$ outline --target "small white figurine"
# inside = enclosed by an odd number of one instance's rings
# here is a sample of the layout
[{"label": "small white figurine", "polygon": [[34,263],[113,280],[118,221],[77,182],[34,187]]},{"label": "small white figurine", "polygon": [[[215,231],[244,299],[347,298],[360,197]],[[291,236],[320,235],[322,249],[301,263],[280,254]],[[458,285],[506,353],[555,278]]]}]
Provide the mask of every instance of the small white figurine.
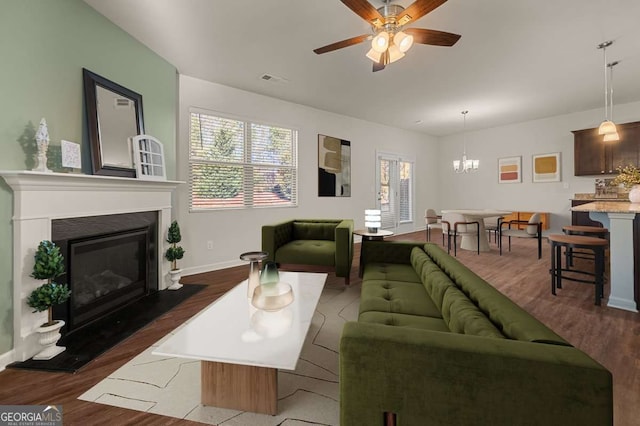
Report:
[{"label": "small white figurine", "polygon": [[36,133],[35,137],[37,145],[37,155],[38,164],[34,171],[47,172],[52,172],[47,166],[47,154],[49,143],[49,137],[47,125],[45,118],[42,118],[40,122],[39,127]]}]

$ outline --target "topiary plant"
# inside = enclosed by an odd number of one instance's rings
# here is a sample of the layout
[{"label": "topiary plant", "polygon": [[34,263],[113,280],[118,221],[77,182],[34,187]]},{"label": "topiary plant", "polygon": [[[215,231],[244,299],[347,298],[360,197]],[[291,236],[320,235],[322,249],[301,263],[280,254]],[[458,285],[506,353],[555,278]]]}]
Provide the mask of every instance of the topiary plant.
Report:
[{"label": "topiary plant", "polygon": [[34,308],[34,312],[48,311],[48,322],[44,324],[46,326],[53,325],[52,312],[52,306],[65,302],[70,296],[71,292],[66,284],[58,284],[52,281],[64,273],[64,259],[59,249],[53,242],[45,240],[40,243],[34,257],[35,261],[31,277],[38,279],[47,279],[46,283],[32,291],[27,299],[28,306]]},{"label": "topiary plant", "polygon": [[177,265],[177,260],[182,259],[184,255],[185,251],[182,247],[177,245],[181,240],[181,236],[180,229],[178,223],[174,220],[170,226],[168,232],[167,241],[173,245],[166,250],[165,258],[171,262],[171,270],[178,270]]},{"label": "topiary plant", "polygon": [[27,299],[28,306],[34,308],[34,313],[48,310],[48,321],[43,326],[49,326],[55,323],[52,318],[52,306],[65,302],[70,296],[71,292],[66,284],[56,284],[54,281],[49,283],[46,283],[32,291]]}]

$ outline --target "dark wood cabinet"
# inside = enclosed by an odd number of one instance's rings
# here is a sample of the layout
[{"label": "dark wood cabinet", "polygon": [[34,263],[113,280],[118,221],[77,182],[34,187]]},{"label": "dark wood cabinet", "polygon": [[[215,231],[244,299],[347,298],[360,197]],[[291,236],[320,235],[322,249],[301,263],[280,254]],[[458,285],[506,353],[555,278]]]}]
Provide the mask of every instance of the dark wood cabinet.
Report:
[{"label": "dark wood cabinet", "polygon": [[573,131],[574,137],[574,176],[588,176],[608,174],[615,174],[617,167],[632,164],[640,167],[640,122],[617,124],[620,141],[604,142],[602,136],[598,134],[598,129],[596,128]]},{"label": "dark wood cabinet", "polygon": [[[590,226],[603,227],[603,224],[599,222],[591,220],[589,216],[589,212],[583,212],[571,211],[572,221],[571,225],[578,226]],[[599,200],[571,200],[571,207],[593,202]]]}]

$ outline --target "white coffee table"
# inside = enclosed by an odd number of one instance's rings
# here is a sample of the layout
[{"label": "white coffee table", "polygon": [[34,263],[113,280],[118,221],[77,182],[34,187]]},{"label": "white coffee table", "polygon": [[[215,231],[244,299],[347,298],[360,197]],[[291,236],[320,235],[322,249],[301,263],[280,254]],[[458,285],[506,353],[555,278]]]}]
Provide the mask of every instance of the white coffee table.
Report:
[{"label": "white coffee table", "polygon": [[201,401],[203,405],[277,415],[277,369],[294,370],[328,274],[317,273],[280,272],[280,280],[289,283],[293,288],[294,302],[279,312],[259,311],[251,305],[247,296],[247,280],[243,281],[188,321],[151,353],[155,355],[201,360]]}]

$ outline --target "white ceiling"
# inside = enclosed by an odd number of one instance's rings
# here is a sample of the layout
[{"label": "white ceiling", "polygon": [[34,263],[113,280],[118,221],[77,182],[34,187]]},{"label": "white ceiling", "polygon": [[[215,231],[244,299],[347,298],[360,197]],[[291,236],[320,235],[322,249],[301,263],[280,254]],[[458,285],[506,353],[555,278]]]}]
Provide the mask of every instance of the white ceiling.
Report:
[{"label": "white ceiling", "polygon": [[[368,42],[321,55],[314,54],[311,50],[329,43],[372,32],[366,22],[337,0],[85,0],[88,4],[174,65],[183,74],[357,118],[436,135],[452,134],[462,130],[461,110],[468,109],[467,130],[480,129],[602,107],[604,116],[604,68],[602,52],[596,45],[608,39],[616,41],[607,51],[608,59],[622,61],[614,69],[615,104],[640,101],[640,0],[451,0],[407,27],[429,28],[463,35],[454,47],[414,45],[404,58],[380,72],[371,73],[372,62],[364,56],[370,46]],[[264,82],[259,77],[266,73],[287,79],[285,83]],[[401,0],[393,2],[407,7],[412,0]],[[369,0],[376,8],[382,5],[382,0]]]}]

